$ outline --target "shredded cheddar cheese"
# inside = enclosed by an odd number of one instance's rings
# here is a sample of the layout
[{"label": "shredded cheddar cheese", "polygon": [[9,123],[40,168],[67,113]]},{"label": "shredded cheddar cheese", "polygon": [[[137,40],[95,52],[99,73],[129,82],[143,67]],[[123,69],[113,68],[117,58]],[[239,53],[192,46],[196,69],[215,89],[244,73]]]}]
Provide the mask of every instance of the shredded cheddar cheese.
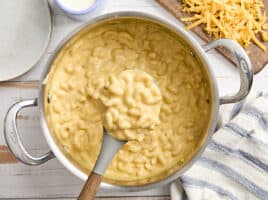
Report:
[{"label": "shredded cheddar cheese", "polygon": [[246,48],[253,42],[260,48],[264,51],[266,51],[266,48],[258,38],[257,35],[259,34],[262,41],[268,41],[268,25],[266,21],[267,20],[264,5],[262,0],[183,0],[183,12],[194,14],[193,16],[182,18],[182,21],[187,22],[192,22],[185,28],[191,29],[201,24],[205,24],[205,31],[210,35],[217,39],[220,38],[229,38],[235,40],[239,43]]}]

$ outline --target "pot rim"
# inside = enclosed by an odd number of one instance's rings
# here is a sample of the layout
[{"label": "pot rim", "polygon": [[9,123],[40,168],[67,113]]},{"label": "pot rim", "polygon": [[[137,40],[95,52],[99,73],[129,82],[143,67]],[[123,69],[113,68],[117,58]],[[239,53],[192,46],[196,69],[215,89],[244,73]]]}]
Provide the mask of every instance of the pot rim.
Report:
[{"label": "pot rim", "polygon": [[195,52],[205,69],[210,82],[212,101],[211,117],[207,131],[208,132],[205,141],[192,158],[182,168],[170,175],[158,181],[141,185],[129,186],[116,185],[104,182],[101,183],[101,189],[113,189],[113,191],[138,191],[150,189],[170,183],[181,176],[186,170],[190,168],[195,161],[201,156],[209,142],[216,126],[219,109],[219,102],[218,87],[213,73],[211,70],[211,65],[208,60],[207,55],[197,40],[196,40],[181,26],[162,17],[155,16],[155,15],[137,11],[119,11],[105,14],[104,14],[90,20],[86,23],[80,26],[63,38],[57,46],[54,53],[49,57],[40,79],[38,96],[38,100],[40,124],[47,142],[49,146],[61,164],[71,172],[85,182],[88,176],[83,172],[70,161],[59,148],[50,132],[45,118],[44,105],[44,98],[45,80],[51,68],[51,65],[57,55],[67,42],[78,33],[85,28],[98,22],[100,22],[106,19],[114,19],[122,17],[134,17],[146,19],[158,23],[162,23],[166,27],[173,31],[180,36],[182,40],[186,42]]}]

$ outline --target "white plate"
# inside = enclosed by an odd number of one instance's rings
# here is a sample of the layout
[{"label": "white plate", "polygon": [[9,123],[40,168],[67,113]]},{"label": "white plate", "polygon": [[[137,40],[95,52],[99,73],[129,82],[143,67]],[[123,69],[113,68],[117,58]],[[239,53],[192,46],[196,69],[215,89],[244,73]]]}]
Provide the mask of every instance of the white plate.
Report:
[{"label": "white plate", "polygon": [[50,12],[47,0],[0,0],[0,82],[14,78],[23,74],[32,68],[40,59],[46,50],[51,36],[52,22]]}]

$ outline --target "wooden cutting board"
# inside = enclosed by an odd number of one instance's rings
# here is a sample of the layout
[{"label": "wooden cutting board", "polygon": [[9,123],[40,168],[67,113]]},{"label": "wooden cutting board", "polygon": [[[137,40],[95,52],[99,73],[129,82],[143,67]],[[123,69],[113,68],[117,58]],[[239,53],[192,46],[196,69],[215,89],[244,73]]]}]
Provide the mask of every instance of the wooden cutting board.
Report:
[{"label": "wooden cutting board", "polygon": [[[254,70],[255,74],[263,69],[268,62],[268,42],[263,43],[267,48],[266,52],[263,51],[254,44],[251,44],[249,48],[245,50],[247,51],[252,63]],[[176,18],[181,19],[179,18],[190,16],[182,11],[181,1],[183,0],[155,0],[159,3],[165,8],[173,14]],[[192,31],[196,34],[202,39],[207,42],[209,42],[213,39],[207,33],[203,31],[203,27],[202,25],[192,29]],[[230,61],[235,62],[233,58],[230,54],[230,53],[225,50],[219,47],[218,51],[220,51],[224,56],[230,60]],[[267,12],[265,13],[268,13],[268,0],[264,0],[264,4]]]}]

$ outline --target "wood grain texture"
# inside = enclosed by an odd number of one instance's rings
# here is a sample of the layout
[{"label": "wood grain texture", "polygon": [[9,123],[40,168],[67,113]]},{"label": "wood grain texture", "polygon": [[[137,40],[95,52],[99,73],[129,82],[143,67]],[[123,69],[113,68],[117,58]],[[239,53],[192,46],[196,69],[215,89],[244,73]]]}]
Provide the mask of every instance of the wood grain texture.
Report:
[{"label": "wood grain texture", "polygon": [[12,163],[16,163],[18,162],[11,152],[9,151],[8,147],[4,145],[0,145],[0,164]]},{"label": "wood grain texture", "polygon": [[6,82],[0,82],[0,88],[3,87],[15,87],[28,89],[33,88],[38,88],[39,83],[38,82],[38,81],[21,82],[17,81],[8,81]]},{"label": "wood grain texture", "polygon": [[[247,52],[251,60],[254,69],[254,73],[257,73],[263,69],[268,62],[268,42],[263,43],[267,48],[266,52],[263,51],[254,44],[252,43],[248,49],[246,49]],[[165,8],[169,11],[178,19],[189,16],[188,14],[182,11],[182,6],[181,4],[182,0],[155,0],[158,2]],[[214,39],[208,35],[204,30],[204,25],[203,25],[195,27],[191,30],[196,34],[203,40],[206,42],[210,42]],[[218,51],[227,58],[234,63],[235,63],[235,61],[231,54],[229,52],[222,48],[218,48]],[[265,7],[268,12],[268,1],[264,0]]]},{"label": "wood grain texture", "polygon": [[94,172],[92,172],[88,177],[87,181],[86,182],[84,185],[82,190],[80,194],[79,195],[78,200],[94,200],[95,198],[96,192],[98,191],[102,178],[102,176],[97,174]]}]

